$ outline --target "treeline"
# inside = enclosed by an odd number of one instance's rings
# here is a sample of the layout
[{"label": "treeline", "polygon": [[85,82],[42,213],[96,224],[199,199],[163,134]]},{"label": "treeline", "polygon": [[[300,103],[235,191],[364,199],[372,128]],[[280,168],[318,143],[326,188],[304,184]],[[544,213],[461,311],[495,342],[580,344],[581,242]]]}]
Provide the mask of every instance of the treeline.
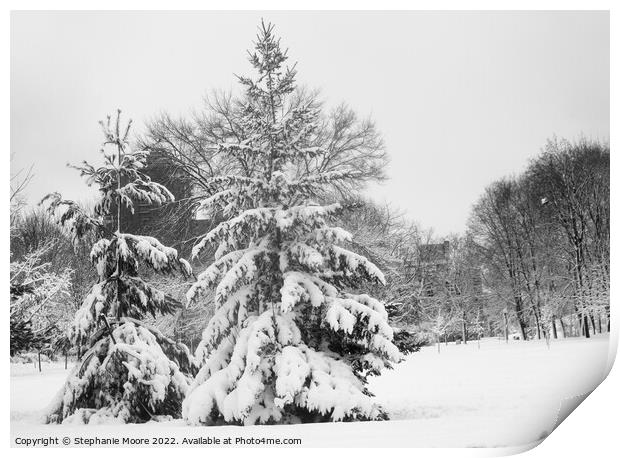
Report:
[{"label": "treeline", "polygon": [[[58,225],[54,218],[43,209],[37,206],[28,208],[22,198],[22,190],[11,198],[10,241],[10,350],[11,357],[26,351],[33,351],[39,353],[39,366],[41,353],[51,356],[61,354],[78,353],[77,349],[70,345],[66,335],[66,331],[76,311],[81,305],[89,285],[97,276],[90,262],[90,249],[88,237],[78,243],[74,243],[70,234]],[[12,178],[11,186],[15,184]]]},{"label": "treeline", "polygon": [[[382,139],[370,121],[359,119],[343,105],[325,117],[316,143],[327,150],[329,159],[306,167],[327,171],[335,164],[343,163],[359,169],[343,187],[330,189],[315,198],[322,201],[337,192],[347,208],[339,217],[341,226],[353,233],[354,249],[375,263],[385,273],[387,284],[370,292],[386,303],[394,327],[410,331],[418,344],[458,340],[464,342],[484,336],[518,336],[522,339],[580,335],[587,336],[609,330],[609,284],[610,204],[609,145],[584,140],[574,143],[552,140],[519,177],[503,178],[491,184],[473,207],[466,233],[439,238],[387,204],[381,205],[360,197],[358,191],[368,181],[383,179],[386,160]],[[20,198],[24,183],[14,180],[15,195],[11,197],[11,327],[12,353],[26,349],[57,349],[69,320],[80,305],[86,289],[96,275],[90,265],[88,244],[76,244],[41,208],[27,209]],[[210,191],[203,184],[214,174],[232,167],[249,167],[247,160],[233,165],[228,158],[218,158],[212,147],[223,136],[235,135],[236,101],[220,95],[195,120],[172,119],[166,115],[152,122],[138,144],[152,153],[147,173],[175,190],[177,201],[162,208],[137,207],[135,215],[126,215],[125,231],[154,235],[187,257],[196,236],[221,222],[217,215],[207,220],[197,219],[198,201]],[[153,321],[164,333],[194,348],[212,311],[207,306],[185,310]],[[164,277],[151,279],[161,289],[182,301],[189,282],[172,282]],[[316,103],[316,94],[301,92],[294,103]],[[192,262],[199,271],[214,254],[209,252]],[[35,295],[18,289],[21,284],[43,285]]]},{"label": "treeline", "polygon": [[[385,273],[387,285],[370,292],[387,303],[391,323],[397,328],[409,330],[420,344],[452,340],[466,341],[484,336],[531,338],[552,338],[581,335],[586,337],[609,330],[610,162],[608,145],[584,140],[574,143],[552,140],[520,176],[501,179],[491,184],[473,207],[465,234],[439,238],[387,204],[378,204],[361,198],[349,189],[330,190],[344,195],[347,210],[340,216],[340,225],[352,232],[356,250],[371,260]],[[75,244],[42,210],[13,205],[11,223],[11,282],[17,284],[32,280],[41,283],[64,279],[63,288],[50,290],[45,308],[32,294],[27,302],[12,294],[12,322],[28,321],[37,334],[61,338],[66,324],[80,304],[86,287],[95,274],[89,264],[88,247]],[[206,166],[197,167],[198,158],[189,156],[189,151],[201,151],[197,147],[181,146],[180,128],[189,125],[176,120],[177,126],[168,118],[168,128],[177,138],[169,138],[169,148],[162,148],[163,134],[160,130],[155,164],[149,168],[155,177],[174,166],[183,173],[184,198],[163,210],[147,210],[149,218],[128,220],[132,231],[156,235],[188,256],[187,247],[192,241],[192,224],[215,225],[219,220],[196,221],[192,203],[201,195],[200,178],[191,176]],[[166,334],[194,347],[211,312],[207,309],[186,309],[155,321]],[[338,111],[333,125],[353,138],[363,143],[369,132]],[[188,284],[154,278],[155,282],[169,294],[182,300]],[[382,167],[377,166],[352,183],[359,185],[379,175]],[[334,151],[334,158],[346,152],[347,160],[362,157],[353,149]],[[51,341],[33,339],[39,348],[51,348]],[[382,154],[368,150],[365,156],[384,161]],[[161,118],[149,129],[154,139],[155,126],[163,130]],[[383,145],[374,131],[375,147]],[[200,270],[202,261],[197,258],[194,263]],[[178,155],[181,150],[188,156],[184,159]],[[34,280],[28,276],[45,274]],[[343,132],[330,134],[340,138]],[[11,334],[19,335],[17,327]]]},{"label": "treeline", "polygon": [[531,162],[524,173],[517,177],[501,179],[490,185],[474,207],[468,227],[468,233],[478,262],[482,268],[488,309],[496,328],[503,328],[506,334],[513,323],[523,339],[548,336],[557,337],[560,327],[562,335],[580,335],[588,337],[597,332],[609,331],[610,203],[610,153],[608,145],[584,139],[574,143],[555,139],[548,142],[541,155]]},{"label": "treeline", "polygon": [[381,207],[368,202],[356,209],[346,223],[360,231],[357,238],[365,243],[365,253],[385,271],[388,281],[381,297],[389,304],[392,323],[412,330],[420,342],[466,341],[484,336],[525,339],[585,336],[609,331],[610,249],[610,154],[608,144],[585,140],[574,142],[552,139],[520,176],[500,179],[488,186],[472,209],[465,233],[441,238],[398,215],[387,206]]},{"label": "treeline", "polygon": [[393,324],[412,330],[421,344],[451,340],[465,342],[485,336],[526,339],[583,336],[609,331],[610,211],[610,153],[608,144],[585,140],[574,142],[552,139],[520,176],[499,179],[488,187],[473,207],[465,233],[439,238],[399,215],[388,207],[365,202],[353,211],[345,224],[358,230],[357,239],[364,243],[366,255],[386,272],[387,286],[380,295],[387,302]]}]

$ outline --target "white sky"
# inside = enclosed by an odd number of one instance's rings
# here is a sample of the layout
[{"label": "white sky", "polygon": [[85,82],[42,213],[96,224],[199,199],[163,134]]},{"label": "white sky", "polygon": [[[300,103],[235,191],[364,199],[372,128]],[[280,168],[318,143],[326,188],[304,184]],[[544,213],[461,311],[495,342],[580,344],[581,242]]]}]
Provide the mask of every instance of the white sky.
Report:
[{"label": "white sky", "polygon": [[145,120],[163,110],[182,115],[201,105],[202,96],[212,89],[237,89],[234,74],[247,74],[251,68],[245,57],[261,17],[274,22],[292,61],[298,61],[298,83],[319,89],[330,106],[345,100],[362,116],[371,114],[384,136],[391,158],[388,183],[368,190],[372,199],[391,202],[425,227],[434,227],[439,235],[463,230],[472,204],[492,180],[521,171],[551,135],[573,139],[582,135],[607,141],[609,137],[609,15],[605,12],[469,12],[18,12],[11,15],[11,146],[13,171],[34,163],[35,177],[27,190],[32,203],[50,191],[61,191],[67,198],[82,199],[89,194],[77,171],[65,167],[66,162],[96,161],[101,137],[97,121],[119,108],[134,119],[139,132]]}]

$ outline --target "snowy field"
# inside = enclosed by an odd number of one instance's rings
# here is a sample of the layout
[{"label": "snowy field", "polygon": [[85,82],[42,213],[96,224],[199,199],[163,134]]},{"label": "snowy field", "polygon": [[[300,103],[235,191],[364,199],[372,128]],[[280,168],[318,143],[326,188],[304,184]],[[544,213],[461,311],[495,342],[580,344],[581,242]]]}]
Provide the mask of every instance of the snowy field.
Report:
[{"label": "snowy field", "polygon": [[119,437],[147,438],[158,437],[174,437],[179,444],[183,438],[231,438],[257,438],[302,439],[302,446],[362,446],[471,447],[522,447],[543,439],[554,429],[558,421],[602,381],[608,369],[608,334],[588,340],[577,338],[552,341],[549,350],[543,342],[500,341],[496,339],[483,339],[479,350],[475,341],[464,345],[442,345],[439,355],[436,346],[426,347],[411,356],[396,369],[372,380],[370,388],[388,411],[392,421],[382,422],[240,427],[188,427],[181,421],[135,425],[71,426],[38,424],[40,413],[61,386],[67,374],[63,362],[44,364],[41,374],[33,365],[11,365],[11,444],[15,444],[15,437],[28,438],[55,436],[114,438]]}]

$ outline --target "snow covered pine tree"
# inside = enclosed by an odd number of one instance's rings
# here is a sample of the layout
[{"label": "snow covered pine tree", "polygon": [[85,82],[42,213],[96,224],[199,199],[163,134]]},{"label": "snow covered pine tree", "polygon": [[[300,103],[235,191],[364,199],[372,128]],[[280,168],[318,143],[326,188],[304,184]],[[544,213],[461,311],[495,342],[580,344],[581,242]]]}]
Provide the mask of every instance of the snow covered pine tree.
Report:
[{"label": "snow covered pine tree", "polygon": [[203,237],[193,250],[193,257],[199,256],[208,244],[218,245],[214,262],[202,273],[187,294],[188,301],[195,301],[207,289],[215,286],[215,313],[204,332],[195,356],[202,366],[183,404],[183,417],[191,424],[257,424],[385,419],[385,415],[366,387],[366,377],[402,360],[402,356],[392,341],[393,333],[383,304],[367,295],[344,292],[362,287],[364,281],[385,282],[382,274],[369,260],[341,247],[350,240],[350,234],[341,228],[330,226],[329,222],[339,210],[339,204],[322,205],[312,200],[321,186],[349,178],[346,173],[333,172],[301,176],[297,172],[303,162],[323,153],[320,148],[312,147],[314,124],[319,112],[308,104],[291,109],[286,100],[295,94],[295,68],[283,68],[286,57],[273,33],[273,26],[262,24],[250,62],[259,74],[258,80],[239,78],[246,91],[242,126],[247,135],[242,141],[219,145],[222,154],[240,157],[254,173],[211,178],[212,195],[202,202],[202,208],[228,218]]},{"label": "snow covered pine tree", "polygon": [[90,233],[103,234],[106,230],[104,220],[111,221],[116,210],[116,232],[95,243],[90,254],[91,261],[97,270],[99,281],[93,286],[77,312],[69,336],[79,346],[90,337],[90,348],[80,360],[48,410],[46,422],[82,423],[119,422],[141,422],[162,417],[179,417],[183,398],[188,388],[188,374],[195,373],[193,359],[187,347],[170,340],[154,328],[138,321],[148,313],[170,313],[180,304],[140,278],[137,270],[141,264],[157,272],[168,273],[178,270],[187,276],[192,274],[189,262],[179,258],[175,249],[164,246],[154,238],[121,233],[121,205],[133,211],[135,201],[159,204],[174,200],[171,193],[140,171],[145,165],[148,152],[129,150],[128,137],[131,122],[122,130],[119,110],[115,124],[101,122],[105,139],[102,150],[105,164],[97,169],[85,162],[78,168],[88,183],[98,185],[101,195],[91,215],[72,201],[64,200],[56,192],[45,197],[49,211],[57,214],[76,240]]}]

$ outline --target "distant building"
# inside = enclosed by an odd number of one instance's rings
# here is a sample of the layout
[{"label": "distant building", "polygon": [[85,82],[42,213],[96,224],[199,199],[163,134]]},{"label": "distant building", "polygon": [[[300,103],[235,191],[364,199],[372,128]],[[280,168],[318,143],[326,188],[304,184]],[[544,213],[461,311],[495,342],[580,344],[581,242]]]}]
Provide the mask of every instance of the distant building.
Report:
[{"label": "distant building", "polygon": [[482,273],[479,266],[466,266],[466,272],[455,272],[450,270],[451,246],[448,240],[441,243],[419,245],[417,260],[408,267],[417,269],[415,277],[420,283],[421,298],[431,298],[443,292],[453,296],[459,296],[466,293],[461,289],[467,285],[467,293],[478,297],[482,297]]},{"label": "distant building", "polygon": [[431,265],[438,266],[447,265],[449,260],[450,248],[450,242],[446,240],[442,243],[434,244],[424,244],[419,247],[419,260],[424,265]]},{"label": "distant building", "polygon": [[445,241],[442,243],[420,245],[418,252],[418,266],[419,272],[418,277],[421,284],[422,297],[431,297],[435,296],[445,288],[445,282],[447,277],[450,255],[450,241]]},{"label": "distant building", "polygon": [[[135,202],[133,213],[124,206],[121,210],[121,231],[154,236],[164,243],[180,249],[191,244],[194,238],[208,231],[209,221],[195,217],[196,210],[192,206],[191,200],[193,192],[190,178],[184,170],[172,161],[165,155],[155,150],[149,155],[146,166],[143,170],[152,180],[165,186],[175,196],[175,201],[162,206],[141,202]],[[106,222],[111,230],[116,230],[117,213],[114,209]]]}]

